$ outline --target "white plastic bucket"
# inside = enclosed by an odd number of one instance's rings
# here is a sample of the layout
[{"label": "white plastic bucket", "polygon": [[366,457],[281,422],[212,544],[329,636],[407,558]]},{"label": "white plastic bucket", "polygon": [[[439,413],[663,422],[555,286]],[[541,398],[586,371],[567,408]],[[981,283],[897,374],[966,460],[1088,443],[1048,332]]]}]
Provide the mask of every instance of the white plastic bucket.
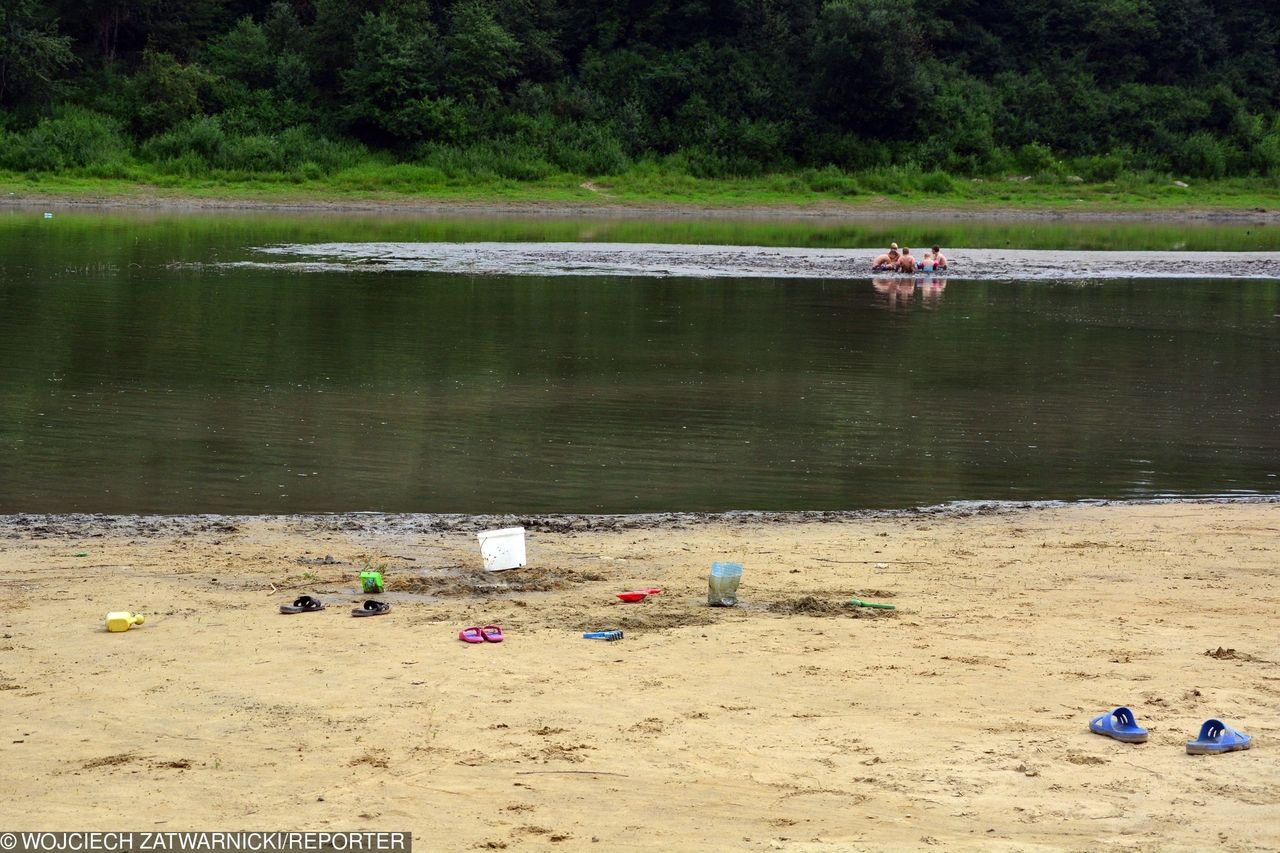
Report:
[{"label": "white plastic bucket", "polygon": [[477,534],[485,570],[490,571],[500,571],[526,566],[525,530],[522,526],[496,530],[482,531]]}]

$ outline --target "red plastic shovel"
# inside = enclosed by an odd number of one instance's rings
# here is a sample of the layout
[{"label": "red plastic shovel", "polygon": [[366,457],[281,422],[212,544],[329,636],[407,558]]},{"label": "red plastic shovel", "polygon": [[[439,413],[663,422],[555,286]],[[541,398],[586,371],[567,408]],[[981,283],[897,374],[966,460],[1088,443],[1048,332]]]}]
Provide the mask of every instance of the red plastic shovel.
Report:
[{"label": "red plastic shovel", "polygon": [[634,603],[642,601],[649,595],[656,595],[662,593],[662,588],[651,587],[614,594],[625,603]]}]

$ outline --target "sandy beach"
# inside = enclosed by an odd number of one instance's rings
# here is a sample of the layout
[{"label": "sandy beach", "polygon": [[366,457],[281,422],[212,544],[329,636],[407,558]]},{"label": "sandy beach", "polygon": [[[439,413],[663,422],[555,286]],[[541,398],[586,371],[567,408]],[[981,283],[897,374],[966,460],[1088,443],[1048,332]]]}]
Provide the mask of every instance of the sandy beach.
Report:
[{"label": "sandy beach", "polygon": [[[367,516],[184,519],[11,516],[0,521],[0,576],[6,595],[0,651],[0,702],[5,709],[0,804],[6,829],[411,829],[418,849],[827,850],[1280,850],[1280,572],[1280,503],[1170,503],[840,516],[529,519],[529,569],[484,574],[472,530],[489,521]],[[1183,745],[1212,716],[1255,736],[1254,749],[1221,756],[1187,756]],[[1125,704],[1151,732],[1147,745],[1125,745],[1087,732],[1090,717]],[[357,573],[383,564],[393,610],[383,617],[352,619]],[[707,571],[717,558],[745,564],[739,608],[706,607]],[[459,628],[490,623],[504,627],[506,642],[472,646],[457,641]],[[146,624],[121,635],[104,632],[104,613],[128,609],[146,614]],[[324,612],[285,617],[276,607],[306,592],[329,603]],[[612,593],[651,584],[665,591],[637,605],[618,604]],[[583,641],[582,630],[623,628],[622,642]],[[896,604],[893,612],[844,607],[852,596]]]}]

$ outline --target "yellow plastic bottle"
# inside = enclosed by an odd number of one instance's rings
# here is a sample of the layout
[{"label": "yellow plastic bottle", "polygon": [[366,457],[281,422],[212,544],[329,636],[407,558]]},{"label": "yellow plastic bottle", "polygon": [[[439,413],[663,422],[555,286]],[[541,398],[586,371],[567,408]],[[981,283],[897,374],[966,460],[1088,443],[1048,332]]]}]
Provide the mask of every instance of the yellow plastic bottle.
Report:
[{"label": "yellow plastic bottle", "polygon": [[106,616],[106,627],[109,632],[124,632],[134,625],[142,625],[144,622],[144,615],[125,611],[118,612],[109,612]]}]

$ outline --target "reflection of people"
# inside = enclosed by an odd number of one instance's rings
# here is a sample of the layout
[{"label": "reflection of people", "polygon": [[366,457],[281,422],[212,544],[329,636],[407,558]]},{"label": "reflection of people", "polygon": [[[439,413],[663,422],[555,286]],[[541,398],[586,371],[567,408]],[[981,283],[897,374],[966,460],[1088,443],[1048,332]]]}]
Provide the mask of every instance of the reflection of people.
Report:
[{"label": "reflection of people", "polygon": [[902,272],[913,273],[916,271],[916,260],[910,253],[910,248],[904,247],[900,258],[898,262],[898,271]]},{"label": "reflection of people", "polygon": [[909,303],[912,299],[916,283],[911,279],[892,277],[877,277],[872,279],[873,286],[877,293],[882,294],[886,297],[887,308],[894,310],[900,303]]},{"label": "reflection of people", "polygon": [[934,276],[927,279],[916,279],[920,285],[922,297],[925,303],[930,304],[939,302],[942,296],[942,292],[946,287],[947,283],[946,279]]},{"label": "reflection of people", "polygon": [[893,271],[897,269],[899,260],[898,246],[895,242],[890,245],[889,251],[876,257],[873,263],[872,271]]}]

